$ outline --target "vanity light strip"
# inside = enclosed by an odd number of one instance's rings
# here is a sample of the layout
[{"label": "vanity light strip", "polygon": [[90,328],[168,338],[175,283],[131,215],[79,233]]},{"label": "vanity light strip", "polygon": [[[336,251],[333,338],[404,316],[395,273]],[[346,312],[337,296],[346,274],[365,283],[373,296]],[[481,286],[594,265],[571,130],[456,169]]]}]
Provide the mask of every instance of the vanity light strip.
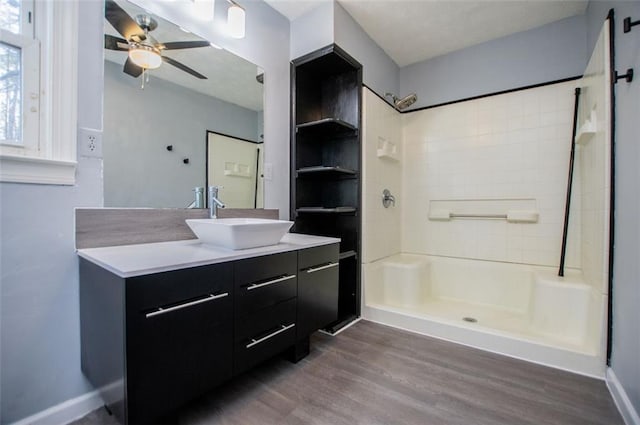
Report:
[{"label": "vanity light strip", "polygon": [[293,323],[289,325],[281,325],[281,328],[270,334],[257,340],[253,339],[251,340],[252,342],[246,345],[246,348],[250,348],[283,332],[294,327],[296,323]]},{"label": "vanity light strip", "polygon": [[330,268],[335,267],[339,265],[339,263],[330,263],[322,266],[310,268],[305,271],[308,273],[312,273]]},{"label": "vanity light strip", "polygon": [[284,276],[276,279],[261,283],[257,284],[253,284],[247,287],[246,290],[248,291],[256,289],[261,287],[270,285],[295,278],[297,276],[295,275],[290,275],[288,276]]},{"label": "vanity light strip", "polygon": [[230,294],[227,292],[220,294],[216,295],[210,294],[205,298],[181,304],[167,308],[158,308],[158,310],[148,313],[144,316],[147,318],[167,313],[199,304],[207,302],[226,297]]}]

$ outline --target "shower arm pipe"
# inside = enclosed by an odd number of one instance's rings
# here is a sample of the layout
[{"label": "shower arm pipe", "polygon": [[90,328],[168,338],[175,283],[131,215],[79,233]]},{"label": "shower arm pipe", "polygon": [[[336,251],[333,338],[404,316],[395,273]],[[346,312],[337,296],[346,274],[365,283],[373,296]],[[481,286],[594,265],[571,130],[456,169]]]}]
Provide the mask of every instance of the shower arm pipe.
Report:
[{"label": "shower arm pipe", "polygon": [[572,189],[573,172],[575,159],[575,140],[577,131],[579,102],[581,92],[581,88],[577,87],[575,91],[574,113],[570,155],[567,190],[565,212],[560,261],[558,275],[560,277],[564,276],[564,270],[569,221],[570,205]]}]

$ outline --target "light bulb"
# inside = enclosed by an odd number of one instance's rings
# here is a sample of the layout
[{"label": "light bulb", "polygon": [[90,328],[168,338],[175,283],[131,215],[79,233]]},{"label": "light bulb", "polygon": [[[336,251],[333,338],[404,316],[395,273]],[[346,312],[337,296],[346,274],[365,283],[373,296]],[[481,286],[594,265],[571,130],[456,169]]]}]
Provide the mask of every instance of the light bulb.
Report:
[{"label": "light bulb", "polygon": [[129,51],[129,57],[134,64],[142,68],[147,69],[155,69],[159,67],[162,63],[162,59],[159,53],[152,47],[143,45],[139,45],[135,47],[132,47]]},{"label": "light bulb", "polygon": [[214,14],[215,0],[192,0],[194,5],[193,11],[195,16],[200,20],[206,21],[210,21],[214,19]]},{"label": "light bulb", "polygon": [[227,22],[229,35],[234,38],[240,39],[245,37],[245,10],[237,4],[232,3],[228,10]]}]

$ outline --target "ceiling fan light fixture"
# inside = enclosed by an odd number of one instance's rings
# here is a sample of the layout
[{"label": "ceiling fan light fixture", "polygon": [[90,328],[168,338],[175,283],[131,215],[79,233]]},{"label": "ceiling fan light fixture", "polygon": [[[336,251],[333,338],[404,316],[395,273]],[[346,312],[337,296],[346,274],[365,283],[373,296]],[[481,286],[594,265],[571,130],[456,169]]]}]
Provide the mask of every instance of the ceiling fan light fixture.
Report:
[{"label": "ceiling fan light fixture", "polygon": [[234,2],[230,1],[230,5],[228,9],[227,22],[229,35],[233,38],[240,39],[244,38],[245,34],[245,10],[241,6]]},{"label": "ceiling fan light fixture", "polygon": [[132,46],[129,51],[129,57],[133,63],[140,67],[144,69],[154,69],[159,68],[162,63],[162,59],[160,54],[158,50],[154,47],[141,44],[137,44],[139,45]]}]

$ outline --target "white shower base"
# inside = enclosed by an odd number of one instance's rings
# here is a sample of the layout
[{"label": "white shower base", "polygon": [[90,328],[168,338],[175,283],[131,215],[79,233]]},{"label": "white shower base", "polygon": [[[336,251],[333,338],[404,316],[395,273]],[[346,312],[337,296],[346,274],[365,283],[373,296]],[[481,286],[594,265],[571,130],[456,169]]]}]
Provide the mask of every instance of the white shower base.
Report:
[{"label": "white shower base", "polygon": [[564,278],[557,277],[557,270],[547,267],[409,254],[399,254],[363,265],[363,279],[364,297],[362,315],[365,319],[519,358],[591,376],[603,377],[605,368],[603,353],[603,326],[604,296],[582,281],[580,271],[567,269]]}]

